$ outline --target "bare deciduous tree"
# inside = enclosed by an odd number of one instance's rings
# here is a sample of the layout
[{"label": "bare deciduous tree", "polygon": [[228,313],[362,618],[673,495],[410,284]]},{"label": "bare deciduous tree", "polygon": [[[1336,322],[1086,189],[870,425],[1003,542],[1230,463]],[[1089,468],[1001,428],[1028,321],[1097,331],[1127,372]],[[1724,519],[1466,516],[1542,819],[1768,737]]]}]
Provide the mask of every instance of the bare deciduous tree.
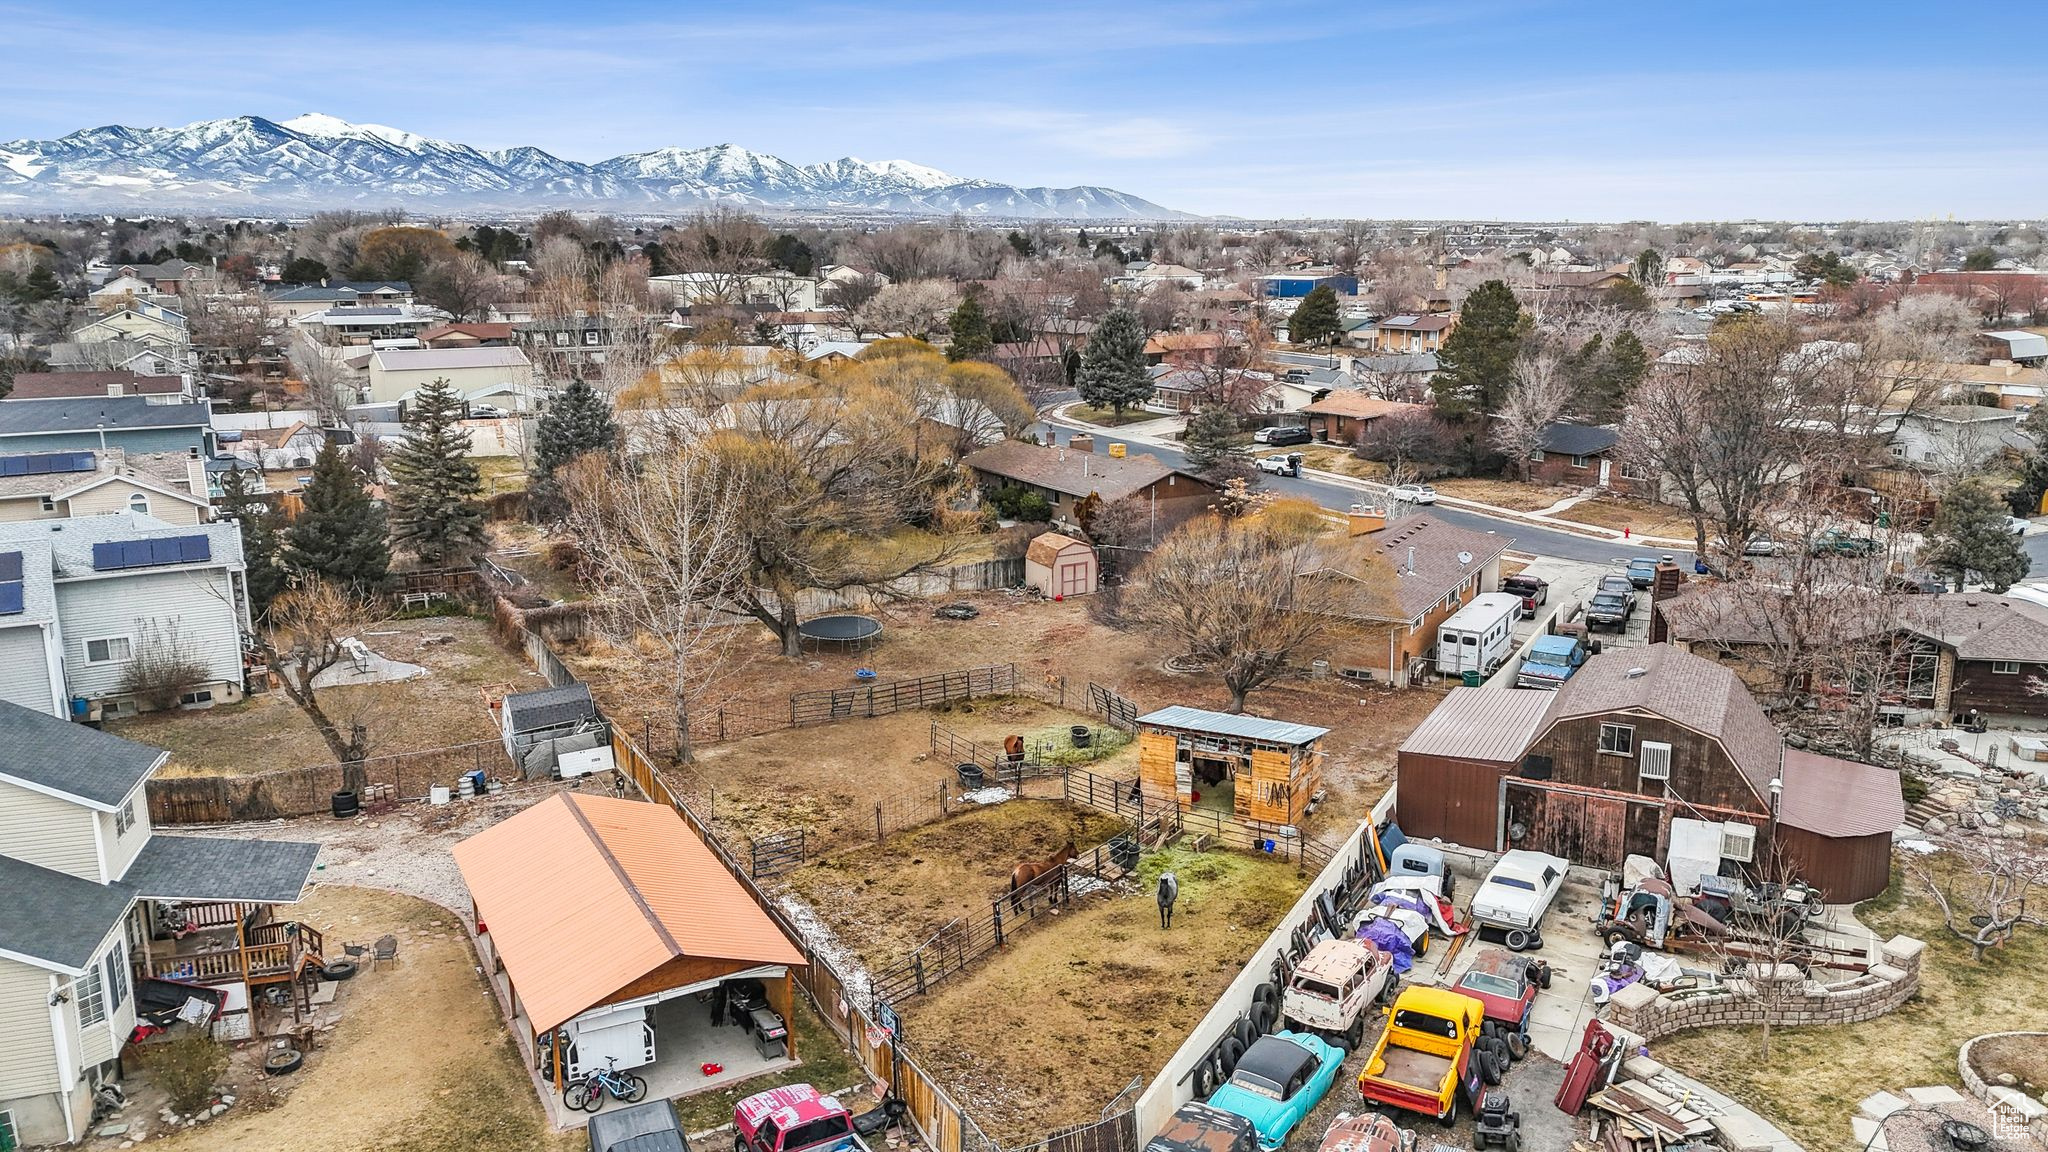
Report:
[{"label": "bare deciduous tree", "polygon": [[1530,458],[1542,447],[1545,429],[1563,416],[1574,399],[1574,384],[1554,346],[1546,343],[1527,347],[1516,361],[1503,404],[1497,412],[1489,434],[1495,447],[1513,462],[1526,481],[1530,473]]},{"label": "bare deciduous tree", "polygon": [[314,578],[280,595],[270,606],[268,631],[260,635],[257,643],[288,699],[306,715],[343,769],[344,787],[361,794],[367,782],[364,761],[368,758],[371,741],[368,722],[376,710],[374,693],[358,693],[353,699],[342,697],[317,683],[321,676],[349,656],[345,641],[357,637],[383,617],[376,602]]},{"label": "bare deciduous tree", "polygon": [[346,366],[329,355],[328,350],[302,331],[293,340],[289,356],[291,364],[303,388],[307,403],[331,426],[340,426],[344,421],[346,408],[356,401],[356,390],[353,376]]},{"label": "bare deciduous tree", "polygon": [[2035,890],[2048,886],[2048,853],[2025,840],[1955,840],[1944,845],[1944,855],[1950,857],[1944,875],[1938,875],[1934,865],[1941,857],[1910,856],[1908,865],[1942,911],[1944,925],[1952,935],[1971,946],[1974,960],[1983,961],[1986,951],[2009,942],[2020,927],[2048,928],[2048,918],[2027,909]]}]

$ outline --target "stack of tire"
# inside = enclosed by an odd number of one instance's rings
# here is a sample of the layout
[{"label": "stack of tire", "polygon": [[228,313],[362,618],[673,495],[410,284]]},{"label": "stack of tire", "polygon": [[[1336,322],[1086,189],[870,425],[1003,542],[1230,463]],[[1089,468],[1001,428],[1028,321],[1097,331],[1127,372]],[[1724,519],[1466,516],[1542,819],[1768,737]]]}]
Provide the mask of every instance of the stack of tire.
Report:
[{"label": "stack of tire", "polygon": [[1252,1007],[1234,1021],[1231,1029],[1206,1056],[1192,1074],[1195,1099],[1204,1100],[1231,1076],[1244,1052],[1260,1037],[1276,1032],[1280,1019],[1280,995],[1278,983],[1262,983],[1254,989]]}]

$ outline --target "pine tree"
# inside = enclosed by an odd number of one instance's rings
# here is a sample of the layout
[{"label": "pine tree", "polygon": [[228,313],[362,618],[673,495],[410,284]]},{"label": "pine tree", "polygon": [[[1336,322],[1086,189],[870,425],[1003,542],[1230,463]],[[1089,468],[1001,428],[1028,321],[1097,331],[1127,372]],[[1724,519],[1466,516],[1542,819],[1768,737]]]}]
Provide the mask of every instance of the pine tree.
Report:
[{"label": "pine tree", "polygon": [[1606,369],[1610,379],[1613,394],[1618,398],[1617,411],[1631,400],[1637,387],[1649,373],[1649,361],[1646,349],[1633,331],[1625,329],[1615,336],[1609,347]]},{"label": "pine tree", "polygon": [[22,299],[27,302],[40,302],[58,299],[62,293],[61,285],[49,267],[38,264],[29,274],[23,284]]},{"label": "pine tree", "polygon": [[1512,289],[1500,280],[1490,280],[1477,287],[1466,299],[1457,324],[1438,352],[1439,370],[1430,383],[1440,411],[1449,419],[1468,422],[1496,411],[1504,397],[1521,344],[1532,326],[1529,317],[1522,311]]},{"label": "pine tree", "polygon": [[1148,400],[1154,391],[1144,358],[1146,333],[1135,312],[1120,306],[1107,312],[1090,337],[1075,383],[1080,399],[1096,408],[1109,407],[1120,420],[1125,409]]},{"label": "pine tree", "polygon": [[1972,480],[1957,484],[1941,499],[1922,559],[1952,580],[1959,592],[1970,574],[1975,573],[1989,591],[2000,593],[2027,576],[2031,563],[2020,538],[2009,531],[2007,507],[1983,482]]},{"label": "pine tree", "polygon": [[1189,470],[1198,474],[1207,474],[1226,458],[1233,455],[1233,439],[1239,430],[1239,423],[1235,414],[1222,405],[1209,405],[1198,410],[1186,423],[1182,437],[1185,464]]},{"label": "pine tree", "polygon": [[394,544],[410,546],[424,564],[435,565],[469,560],[482,548],[484,516],[480,503],[481,483],[478,467],[470,457],[471,437],[460,425],[464,404],[444,378],[438,378],[417,393],[409,406],[406,439],[389,454],[391,531]]},{"label": "pine tree", "polygon": [[538,423],[528,513],[542,522],[559,519],[566,511],[558,476],[560,470],[577,457],[593,451],[611,451],[620,441],[619,429],[606,400],[579,376],[554,399]]},{"label": "pine tree", "polygon": [[1289,337],[1296,344],[1325,344],[1334,342],[1341,330],[1338,301],[1334,289],[1326,284],[1319,284],[1304,297],[1288,321]]},{"label": "pine tree", "polygon": [[387,582],[390,562],[384,513],[369,497],[357,472],[331,439],[320,451],[309,483],[301,492],[303,508],[284,535],[284,544],[278,560],[289,573],[362,592],[376,592]]},{"label": "pine tree", "polygon": [[950,315],[948,323],[951,338],[946,355],[949,360],[958,361],[984,358],[992,351],[993,341],[990,322],[979,301],[977,292],[969,291]]},{"label": "pine tree", "polygon": [[271,601],[285,588],[285,574],[278,564],[280,539],[277,511],[251,489],[247,471],[233,467],[221,480],[222,496],[217,508],[221,517],[237,522],[243,547],[246,586],[251,616],[260,621],[266,616]]}]

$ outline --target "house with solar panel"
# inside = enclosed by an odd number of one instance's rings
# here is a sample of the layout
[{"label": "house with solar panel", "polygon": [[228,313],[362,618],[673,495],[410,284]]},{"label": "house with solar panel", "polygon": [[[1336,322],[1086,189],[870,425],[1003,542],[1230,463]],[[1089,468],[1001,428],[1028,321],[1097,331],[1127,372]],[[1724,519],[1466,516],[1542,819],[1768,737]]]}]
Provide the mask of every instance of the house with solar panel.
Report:
[{"label": "house with solar panel", "polygon": [[113,447],[105,452],[87,451],[0,454],[0,522],[81,517],[129,510],[150,516],[169,524],[193,526],[213,519],[204,461],[182,453],[143,453],[133,456]]},{"label": "house with solar panel", "polygon": [[203,707],[241,699],[244,692],[243,647],[251,628],[240,534],[233,522],[175,526],[136,512],[124,511],[82,518],[0,523],[0,699],[56,717],[91,720],[136,713],[153,693],[138,678],[153,655],[175,654],[199,672],[177,692],[179,707]]}]

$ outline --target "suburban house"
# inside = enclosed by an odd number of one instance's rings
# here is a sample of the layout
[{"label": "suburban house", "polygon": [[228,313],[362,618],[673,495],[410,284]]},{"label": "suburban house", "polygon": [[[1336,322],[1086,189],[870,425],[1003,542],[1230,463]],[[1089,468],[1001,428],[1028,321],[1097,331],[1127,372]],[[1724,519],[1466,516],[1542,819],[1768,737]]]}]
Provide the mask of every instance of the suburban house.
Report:
[{"label": "suburban house", "polygon": [[1382,318],[1373,327],[1372,348],[1380,353],[1434,353],[1440,350],[1444,340],[1457,323],[1456,315],[1424,315],[1405,314]]},{"label": "suburban house", "polygon": [[368,347],[385,340],[417,340],[422,332],[445,323],[449,316],[440,310],[411,305],[337,307],[304,315],[291,322],[294,327],[312,334],[318,341],[329,346]]},{"label": "suburban house", "polygon": [[533,384],[533,368],[525,353],[515,346],[462,348],[386,349],[374,352],[369,360],[367,385],[362,394],[363,403],[393,403],[438,380],[444,380],[460,395],[465,397],[482,390],[508,384],[522,390]]},{"label": "suburban house", "polygon": [[1300,409],[1310,434],[1319,442],[1350,446],[1359,444],[1373,421],[1399,414],[1428,415],[1429,406],[1377,399],[1355,388],[1333,391]]},{"label": "suburban house", "polygon": [[1439,625],[1475,596],[1499,589],[1501,557],[1514,542],[1511,538],[1450,525],[1424,512],[1388,522],[1382,513],[1357,508],[1351,513],[1348,541],[1326,565],[1301,575],[1305,579],[1343,579],[1360,581],[1372,595],[1362,614],[1332,630],[1331,644],[1319,654],[1341,676],[1362,680],[1378,680],[1404,687],[1425,667],[1436,646]]},{"label": "suburban house", "polygon": [[412,304],[415,298],[408,282],[367,282],[339,281],[314,285],[301,285],[278,289],[267,296],[271,307],[289,323],[316,313],[355,307],[389,307]]},{"label": "suburban house", "polygon": [[131,454],[175,452],[203,459],[214,454],[210,403],[158,404],[143,396],[0,400],[0,455],[70,451],[98,451],[117,447]]},{"label": "suburban house", "polygon": [[280,426],[252,428],[240,431],[235,442],[223,444],[223,448],[238,459],[254,464],[261,470],[307,469],[312,466],[328,437],[321,424],[310,421],[296,421]]},{"label": "suburban house", "polygon": [[51,344],[44,349],[50,370],[63,372],[120,370],[146,377],[184,374],[190,371],[189,347],[170,349],[155,347],[136,340],[112,339],[96,342],[67,341]]},{"label": "suburban house", "polygon": [[108,370],[104,371],[54,371],[18,373],[6,398],[16,400],[97,397],[143,396],[155,403],[186,403],[203,397],[203,391],[195,389],[188,377],[181,375],[147,375],[131,370]]},{"label": "suburban house", "polygon": [[611,320],[608,316],[579,313],[569,317],[532,320],[514,325],[514,341],[534,362],[558,365],[565,371],[584,363],[602,364],[614,340]]},{"label": "suburban house", "polygon": [[212,1029],[221,1038],[249,1037],[268,1031],[262,992],[273,985],[295,990],[303,967],[319,964],[325,941],[314,927],[277,920],[276,908],[300,900],[319,849],[315,844],[157,834],[152,827],[145,788],[169,753],[0,700],[0,909],[0,1097],[0,1131],[12,1146],[73,1143],[87,1137],[95,1089],[122,1076],[121,1052],[137,1022],[139,1001],[176,1005],[193,996],[216,1006]]},{"label": "suburban house", "polygon": [[[2048,393],[2048,368],[2023,365],[2006,357],[1984,364],[1942,364],[1937,377],[1953,398],[1965,403],[1987,401],[2002,409],[2027,411],[2040,404]],[[1909,362],[1890,366],[1888,377],[1908,386],[1926,378],[1926,370]]]},{"label": "suburban house", "polygon": [[819,307],[819,280],[782,271],[751,274],[731,274],[715,272],[690,272],[649,277],[649,288],[659,297],[665,294],[678,305],[722,305],[751,307],[780,312],[813,311]]},{"label": "suburban house", "polygon": [[126,511],[138,512],[174,525],[194,525],[213,519],[206,491],[204,461],[179,452],[129,455],[117,447],[103,452],[81,451],[0,455],[0,522],[71,518]]},{"label": "suburban house", "polygon": [[126,279],[145,285],[150,291],[175,297],[188,288],[211,287],[218,282],[218,272],[211,265],[175,258],[160,264],[132,263],[109,266],[107,270],[109,282]]},{"label": "suburban house", "polygon": [[1795,873],[1837,904],[1872,898],[1890,885],[1891,832],[1905,819],[1904,800],[1897,771],[1787,748],[1763,710],[1731,669],[1664,643],[1595,655],[1554,693],[1490,686],[1455,688],[1397,751],[1397,818],[1405,834],[1494,851],[1519,848],[1553,853],[1586,867],[1617,870],[1629,855],[1693,859],[1706,874],[1764,868],[1777,850]]},{"label": "suburban house", "polygon": [[1976,471],[2003,452],[2007,446],[2022,447],[2026,444],[2017,434],[2022,413],[2015,409],[1974,404],[1946,404],[1886,417],[1878,427],[1890,433],[1890,455],[1911,468],[1957,474]]},{"label": "suburban house", "polygon": [[971,452],[961,460],[983,490],[1018,486],[1042,496],[1052,508],[1055,524],[1079,527],[1076,504],[1092,495],[1104,503],[1133,498],[1146,508],[1149,538],[1155,541],[1172,527],[1210,507],[1217,489],[1201,479],[1168,466],[1149,455],[1116,457],[1087,451],[1007,440]]},{"label": "suburban house", "polygon": [[795,988],[790,969],[806,965],[805,955],[669,805],[563,791],[455,845],[453,852],[473,904],[482,968],[526,1060],[555,1091],[612,1061],[645,1077],[656,1096],[720,1085],[787,1065],[796,1056],[793,1026],[773,1056],[755,1049],[741,1029],[715,1027],[697,996],[714,994],[724,1006],[728,982],[759,988],[767,1007],[790,1022]]},{"label": "suburban house", "polygon": [[1529,479],[1545,484],[1584,487],[1635,487],[1627,481],[1620,458],[1620,432],[1613,427],[1554,422],[1540,429],[1539,447],[1530,452],[1527,464]]},{"label": "suburban house", "polygon": [[110,280],[88,293],[88,299],[97,310],[111,310],[136,302],[151,304],[161,307],[174,307],[180,302],[177,293],[158,292],[149,282],[134,276],[120,276]]},{"label": "suburban house", "polygon": [[482,346],[506,346],[514,340],[514,325],[507,323],[478,322],[474,323],[450,323],[426,330],[420,334],[420,342],[428,348],[470,348]]},{"label": "suburban house", "polygon": [[175,355],[183,355],[190,345],[188,326],[182,312],[138,301],[125,304],[117,310],[99,316],[72,329],[70,335],[74,343],[97,343],[115,340],[131,341]]},{"label": "suburban house", "polygon": [[1218,330],[1191,332],[1162,332],[1147,338],[1143,352],[1148,365],[1168,364],[1177,366],[1218,364],[1224,354],[1238,342],[1231,334]]},{"label": "suburban house", "polygon": [[0,523],[0,699],[58,717],[96,720],[157,706],[142,697],[161,686],[136,682],[130,672],[139,659],[173,654],[195,669],[170,703],[195,708],[243,698],[245,641],[251,631],[240,530],[233,522],[173,525],[132,510],[79,518]]}]

